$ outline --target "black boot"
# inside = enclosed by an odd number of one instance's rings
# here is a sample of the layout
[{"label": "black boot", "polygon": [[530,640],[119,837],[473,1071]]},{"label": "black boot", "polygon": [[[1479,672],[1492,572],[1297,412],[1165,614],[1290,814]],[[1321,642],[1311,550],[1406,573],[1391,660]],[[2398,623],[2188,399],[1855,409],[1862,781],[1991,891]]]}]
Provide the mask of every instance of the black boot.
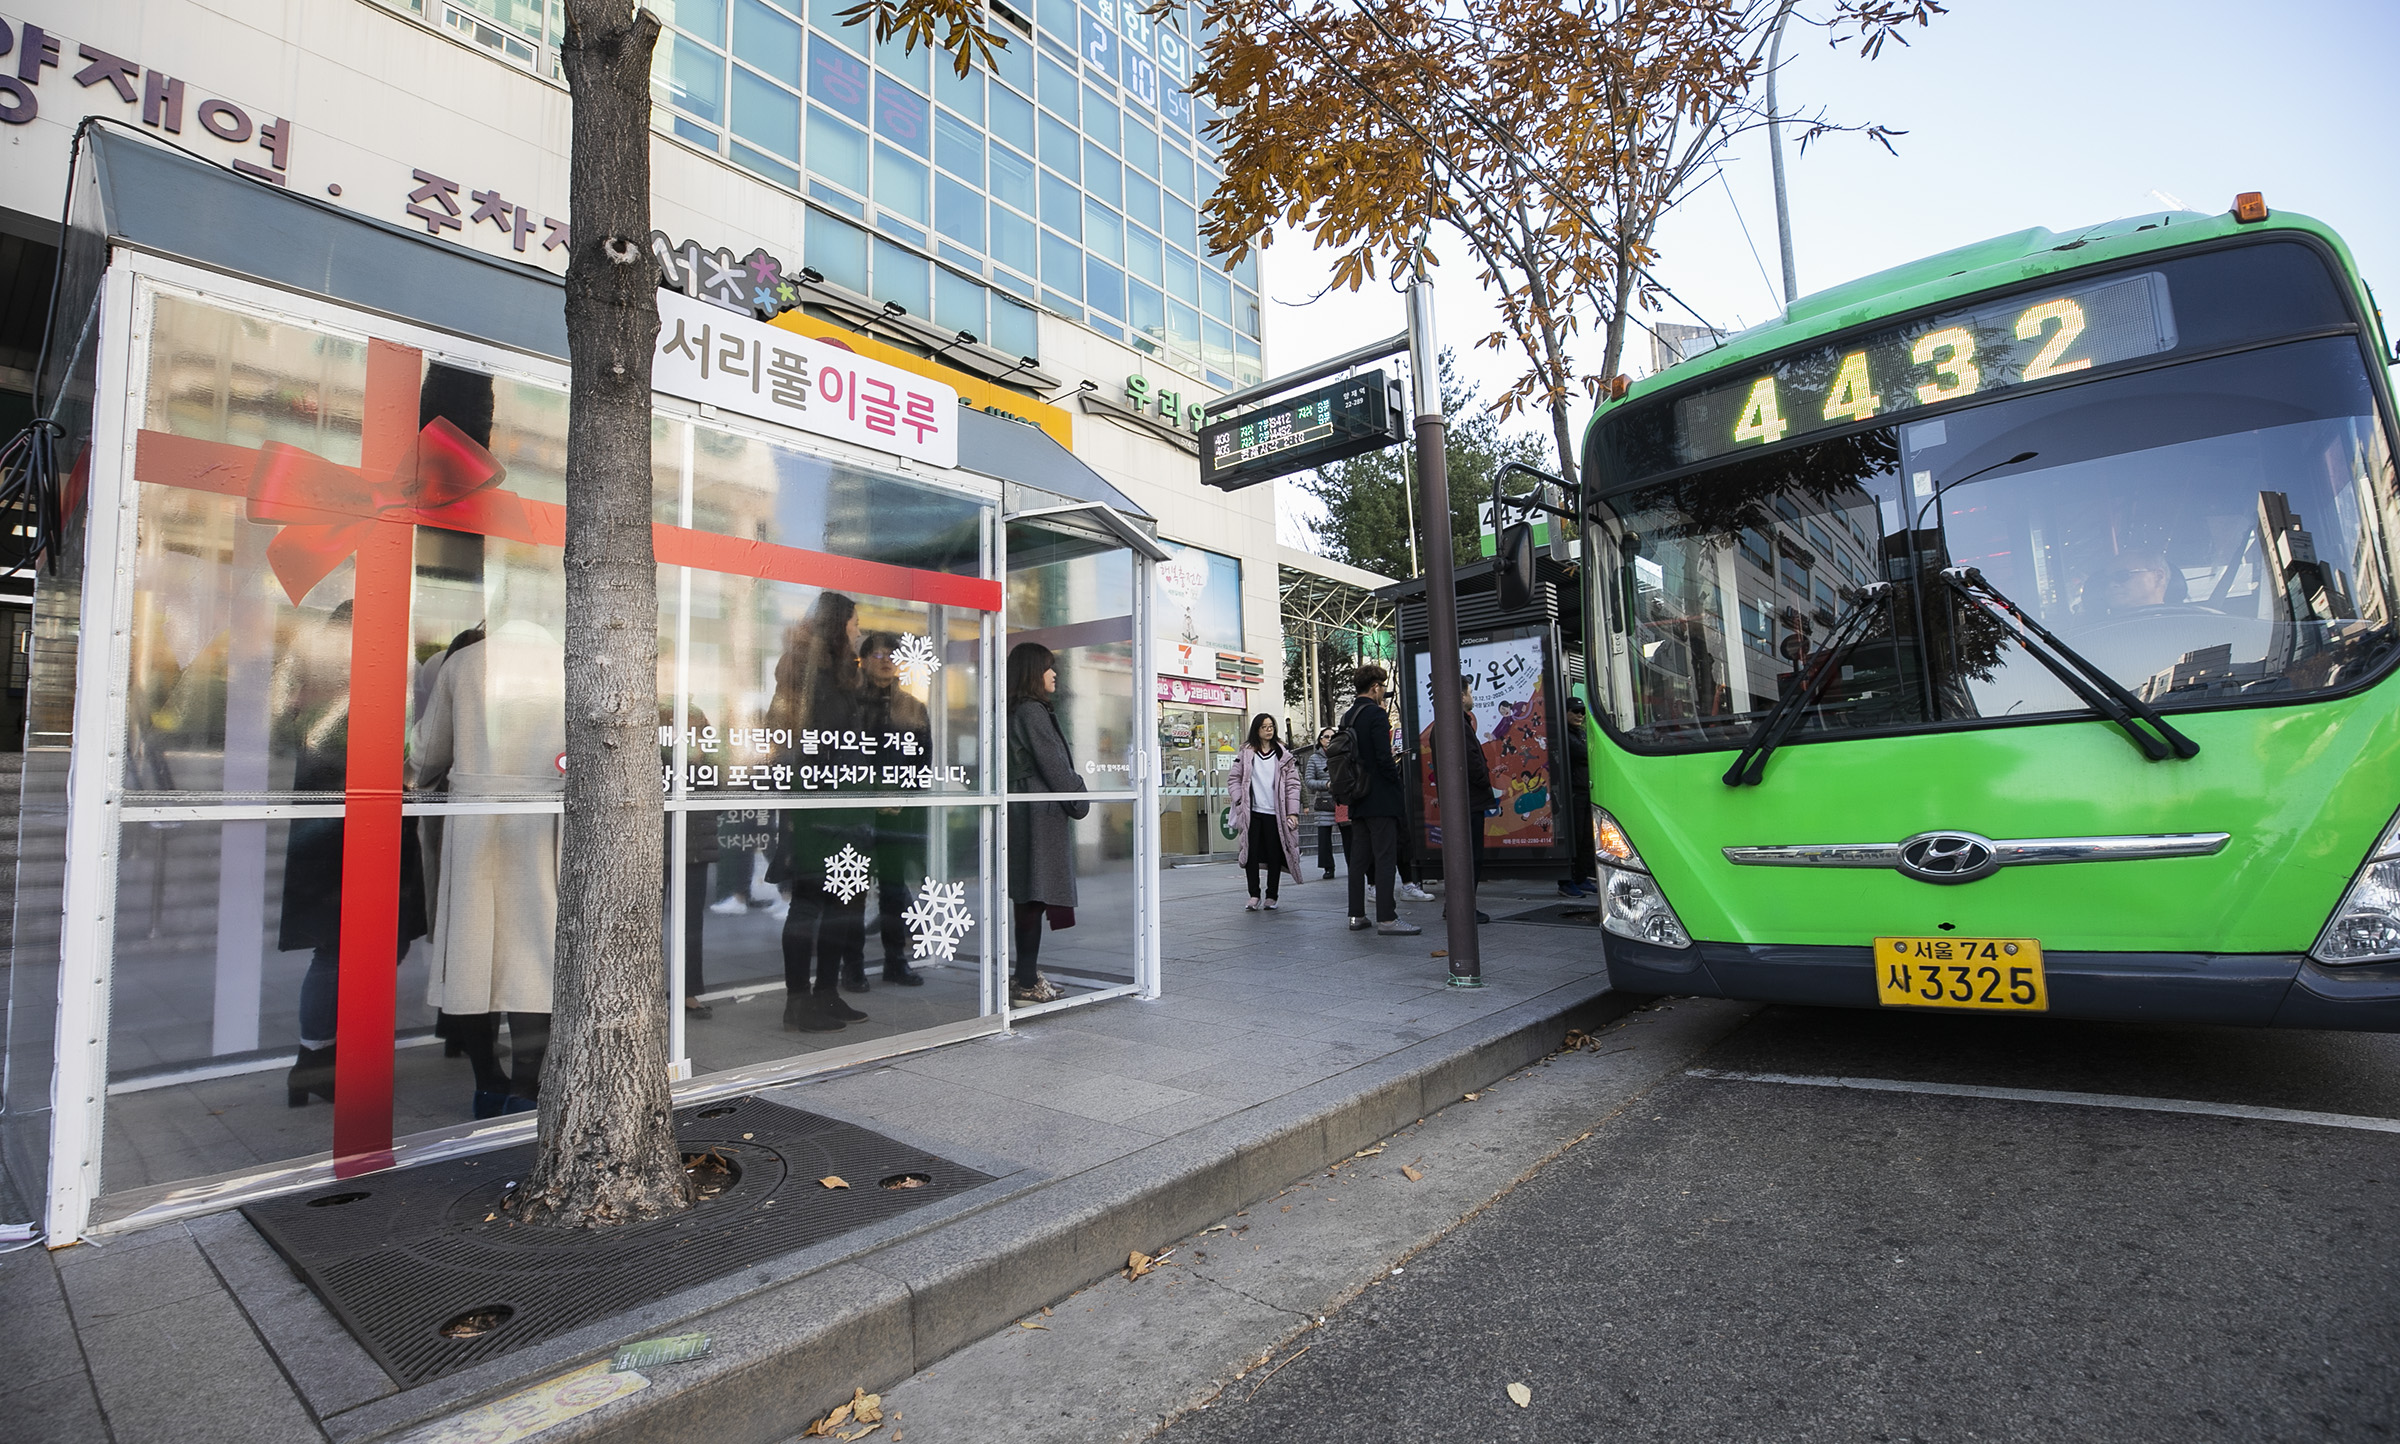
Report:
[{"label": "black boot", "polygon": [[850,960],[843,964],[840,983],[841,990],[854,993],[867,993],[871,988],[864,970],[863,960]]},{"label": "black boot", "polygon": [[296,1062],[287,1075],[287,1106],[294,1108],[306,1107],[311,1095],[322,1096],[329,1104],[335,1100],[335,1046],[329,1045],[321,1049],[299,1048]]},{"label": "black boot", "polygon": [[783,1026],[788,1031],[811,1032],[828,1032],[841,1030],[845,1025],[842,1019],[826,1012],[818,1000],[820,995],[806,992],[788,994]]},{"label": "black boot", "polygon": [[856,1009],[841,998],[838,992],[828,989],[812,994],[818,1005],[828,1016],[846,1022],[863,1022],[868,1020],[868,1015]]},{"label": "black boot", "polygon": [[887,983],[911,987],[923,986],[925,980],[910,968],[905,961],[897,958],[890,958],[885,961],[882,977]]}]

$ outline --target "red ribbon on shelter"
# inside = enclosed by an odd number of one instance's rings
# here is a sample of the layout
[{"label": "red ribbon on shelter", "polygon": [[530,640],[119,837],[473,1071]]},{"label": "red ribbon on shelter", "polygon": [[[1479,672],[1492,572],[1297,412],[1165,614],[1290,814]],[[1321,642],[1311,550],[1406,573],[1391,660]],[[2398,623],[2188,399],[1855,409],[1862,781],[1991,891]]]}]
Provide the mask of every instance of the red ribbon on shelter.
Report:
[{"label": "red ribbon on shelter", "polygon": [[[247,520],[281,528],[267,547],[267,559],[294,605],[357,551],[379,521],[398,511],[411,515],[391,518],[463,530],[517,532],[527,528],[522,499],[500,487],[506,468],[446,418],[437,418],[423,428],[391,471],[380,480],[287,443],[270,443],[262,448],[248,487]],[[485,501],[511,514],[503,519],[486,507],[471,507],[468,500],[487,490]]]}]

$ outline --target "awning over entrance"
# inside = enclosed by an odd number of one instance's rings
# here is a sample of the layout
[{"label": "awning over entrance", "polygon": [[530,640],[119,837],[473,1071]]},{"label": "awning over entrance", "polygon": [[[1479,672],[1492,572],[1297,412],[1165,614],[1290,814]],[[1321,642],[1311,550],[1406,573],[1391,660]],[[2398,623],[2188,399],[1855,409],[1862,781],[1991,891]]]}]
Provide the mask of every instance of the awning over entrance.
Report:
[{"label": "awning over entrance", "polygon": [[[110,240],[563,361],[568,355],[562,279],[538,268],[505,262],[313,199],[274,188],[108,128],[96,126],[89,136],[91,192],[99,210],[81,216]],[[1047,434],[1013,419],[961,408],[958,449],[965,469],[1148,521],[1147,512]]]}]

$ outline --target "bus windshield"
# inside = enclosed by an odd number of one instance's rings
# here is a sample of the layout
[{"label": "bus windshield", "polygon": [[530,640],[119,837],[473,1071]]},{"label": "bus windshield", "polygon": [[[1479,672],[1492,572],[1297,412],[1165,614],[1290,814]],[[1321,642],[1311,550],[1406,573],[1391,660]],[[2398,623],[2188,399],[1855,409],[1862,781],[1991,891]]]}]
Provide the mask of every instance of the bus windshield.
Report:
[{"label": "bus windshield", "polygon": [[1779,697],[1805,683],[1839,622],[1856,607],[1872,610],[1863,639],[1848,648],[1792,740],[2088,714],[2082,702],[1983,611],[1941,583],[1943,567],[1968,567],[2089,660],[2162,711],[2285,701],[2352,688],[2393,658],[2400,509],[2389,450],[2356,340],[2329,337],[2114,377],[1736,460],[1607,498],[1617,523],[1595,541],[1594,572],[1616,574],[1601,603],[1606,655],[1594,657],[1607,717],[1623,742],[1643,751],[1737,746]]}]

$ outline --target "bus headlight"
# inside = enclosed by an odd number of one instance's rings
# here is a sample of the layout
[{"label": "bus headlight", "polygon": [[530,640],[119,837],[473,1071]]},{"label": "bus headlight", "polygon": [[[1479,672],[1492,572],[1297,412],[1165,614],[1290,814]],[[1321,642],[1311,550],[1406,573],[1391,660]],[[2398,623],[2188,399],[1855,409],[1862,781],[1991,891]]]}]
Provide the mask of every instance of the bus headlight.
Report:
[{"label": "bus headlight", "polygon": [[1600,887],[1600,920],[1603,927],[1618,935],[1657,946],[1681,949],[1691,946],[1691,938],[1616,819],[1603,808],[1593,808]]},{"label": "bus headlight", "polygon": [[2310,953],[2313,958],[2324,964],[2343,965],[2400,960],[2400,817],[2394,817],[2351,884]]}]

